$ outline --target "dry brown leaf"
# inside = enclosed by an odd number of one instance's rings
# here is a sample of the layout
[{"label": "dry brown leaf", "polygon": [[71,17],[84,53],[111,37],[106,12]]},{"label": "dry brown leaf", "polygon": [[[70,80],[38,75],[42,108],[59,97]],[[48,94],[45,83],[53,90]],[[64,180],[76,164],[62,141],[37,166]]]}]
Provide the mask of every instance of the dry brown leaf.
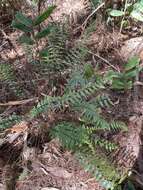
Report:
[{"label": "dry brown leaf", "polygon": [[13,126],[12,128],[8,129],[8,131],[10,131],[12,133],[20,133],[25,132],[28,128],[28,123],[25,121],[23,121]]},{"label": "dry brown leaf", "polygon": [[65,179],[73,177],[71,176],[73,175],[64,169],[60,167],[46,167],[46,169],[45,167],[46,171],[50,172],[53,176],[61,178],[65,178]]}]

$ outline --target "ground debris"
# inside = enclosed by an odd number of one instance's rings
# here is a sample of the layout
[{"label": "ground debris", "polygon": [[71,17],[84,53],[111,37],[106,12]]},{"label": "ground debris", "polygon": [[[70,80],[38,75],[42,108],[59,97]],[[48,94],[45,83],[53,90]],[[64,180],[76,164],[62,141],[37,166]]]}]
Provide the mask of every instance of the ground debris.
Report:
[{"label": "ground debris", "polygon": [[40,189],[42,190],[58,190],[60,189],[49,187],[45,187],[45,188]]},{"label": "ground debris", "polygon": [[36,158],[33,160],[31,160],[31,172],[30,170],[24,180],[20,179],[17,182],[16,189],[19,190],[41,190],[43,189],[54,190],[54,188],[58,190],[89,190],[101,190],[101,189],[94,179],[90,180],[91,178],[90,174],[86,172],[80,167],[78,162],[75,159],[70,152],[66,151],[62,151],[58,141],[56,140],[52,140],[51,142],[44,145],[44,150],[42,154],[38,154]]}]

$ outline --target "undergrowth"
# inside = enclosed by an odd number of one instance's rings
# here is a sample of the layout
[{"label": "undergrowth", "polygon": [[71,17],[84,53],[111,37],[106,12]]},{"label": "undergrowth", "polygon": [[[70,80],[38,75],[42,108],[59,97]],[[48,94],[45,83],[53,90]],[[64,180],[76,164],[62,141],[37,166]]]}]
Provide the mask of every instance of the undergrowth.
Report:
[{"label": "undergrowth", "polygon": [[[118,144],[109,140],[105,134],[114,132],[125,131],[127,130],[125,123],[106,117],[106,113],[111,107],[115,107],[116,105],[111,99],[109,93],[110,89],[122,90],[123,91],[130,90],[133,86],[133,82],[136,76],[139,72],[139,61],[137,58],[133,58],[125,67],[123,72],[121,73],[111,71],[106,76],[104,73],[98,74],[98,70],[95,69],[91,63],[87,63],[89,54],[86,47],[81,44],[71,43],[70,32],[65,27],[58,24],[48,25],[48,28],[44,29],[38,33],[37,26],[39,25],[49,17],[55,8],[55,6],[50,8],[33,20],[20,13],[17,14],[12,26],[23,31],[20,41],[26,45],[27,49],[32,50],[30,55],[30,50],[28,53],[30,58],[28,64],[31,73],[33,73],[34,78],[28,81],[35,87],[36,77],[48,80],[48,84],[45,88],[49,90],[46,94],[41,93],[44,98],[39,98],[38,104],[32,107],[30,111],[24,115],[14,114],[8,117],[1,117],[0,125],[0,129],[5,129],[22,120],[27,120],[30,122],[38,118],[44,119],[44,116],[53,113],[57,116],[59,113],[70,114],[74,115],[74,120],[68,120],[56,121],[50,129],[50,134],[52,138],[58,138],[64,147],[73,151],[77,157],[84,166],[86,170],[92,173],[104,188],[108,189],[112,189],[116,187],[117,182],[124,174],[119,172],[118,168],[112,164],[108,155],[118,149]],[[10,85],[17,84],[15,89],[19,89],[19,84],[17,81],[16,75],[10,64],[0,64],[0,80]],[[48,38],[48,42],[37,54],[34,61],[33,59],[34,55],[31,56],[34,46],[44,37]],[[62,85],[62,92],[58,90]]]}]

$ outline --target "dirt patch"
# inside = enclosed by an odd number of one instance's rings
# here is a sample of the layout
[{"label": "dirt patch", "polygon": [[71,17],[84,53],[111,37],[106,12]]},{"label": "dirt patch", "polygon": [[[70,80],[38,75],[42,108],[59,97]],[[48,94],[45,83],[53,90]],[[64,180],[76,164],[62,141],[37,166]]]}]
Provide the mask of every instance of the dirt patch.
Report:
[{"label": "dirt patch", "polygon": [[31,162],[31,170],[27,172],[30,173],[24,176],[24,173],[26,170],[21,174],[19,181],[17,181],[16,189],[19,190],[40,190],[43,188],[50,187],[54,187],[61,190],[101,190],[101,189],[94,179],[79,166],[79,164],[71,154],[70,152],[61,150],[61,148],[58,141],[54,140],[49,143],[44,145],[44,149],[43,153],[38,155],[32,160],[30,160]]}]

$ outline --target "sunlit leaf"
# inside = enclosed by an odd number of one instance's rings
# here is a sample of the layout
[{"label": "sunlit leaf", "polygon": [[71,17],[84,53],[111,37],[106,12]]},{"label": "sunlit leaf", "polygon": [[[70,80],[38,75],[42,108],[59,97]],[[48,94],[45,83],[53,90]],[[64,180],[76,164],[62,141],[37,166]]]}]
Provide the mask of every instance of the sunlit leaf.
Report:
[{"label": "sunlit leaf", "polygon": [[139,21],[143,22],[143,15],[139,12],[136,11],[138,10],[133,10],[131,13],[131,17]]},{"label": "sunlit leaf", "polygon": [[110,16],[117,17],[125,15],[124,14],[124,12],[119,10],[111,10],[110,12]]}]

